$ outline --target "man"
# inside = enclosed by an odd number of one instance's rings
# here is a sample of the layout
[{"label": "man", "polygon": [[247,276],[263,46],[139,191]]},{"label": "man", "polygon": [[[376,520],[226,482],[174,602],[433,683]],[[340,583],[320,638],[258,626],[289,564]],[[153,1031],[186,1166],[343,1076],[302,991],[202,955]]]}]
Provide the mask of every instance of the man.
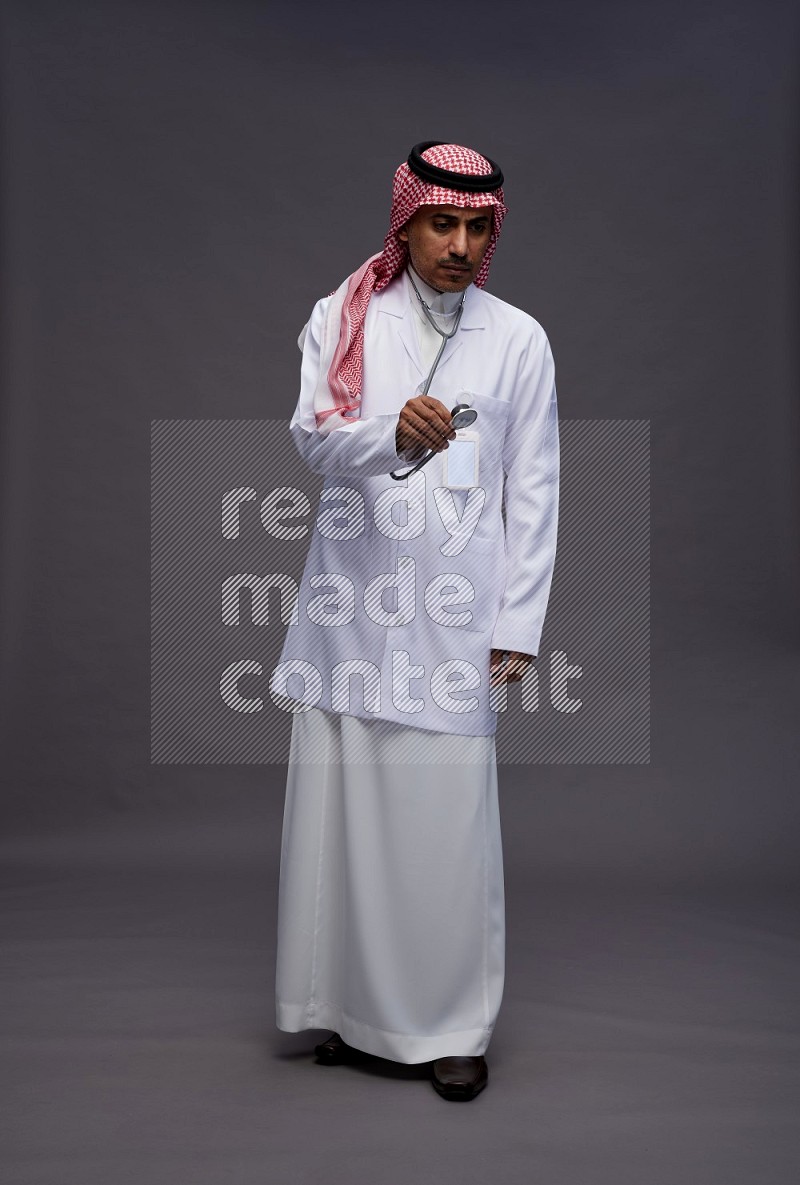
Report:
[{"label": "man", "polygon": [[[545,332],[530,316],[482,291],[506,212],[501,171],[490,159],[461,145],[420,143],[395,173],[390,227],[382,250],[316,305],[302,336],[301,393],[290,430],[308,467],[326,478],[296,608],[270,688],[275,702],[294,711],[281,855],[276,986],[276,1024],[285,1031],[329,1027],[336,1031],[315,1049],[320,1061],[344,1061],[354,1048],[403,1063],[430,1062],[431,1084],[446,1100],[471,1100],[489,1081],[485,1055],[504,985],[504,894],[494,733],[504,683],[520,680],[538,649],[555,558],[559,459],[553,359]],[[471,425],[454,428],[451,412],[461,404]]]}]

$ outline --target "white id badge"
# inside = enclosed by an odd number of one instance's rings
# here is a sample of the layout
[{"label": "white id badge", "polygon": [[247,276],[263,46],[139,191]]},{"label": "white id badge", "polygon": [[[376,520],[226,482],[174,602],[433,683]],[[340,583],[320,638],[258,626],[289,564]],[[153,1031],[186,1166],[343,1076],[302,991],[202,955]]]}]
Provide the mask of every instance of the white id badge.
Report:
[{"label": "white id badge", "polygon": [[443,451],[443,485],[453,489],[464,489],[479,485],[479,433],[471,429],[458,429],[454,440],[449,441],[448,448]]}]

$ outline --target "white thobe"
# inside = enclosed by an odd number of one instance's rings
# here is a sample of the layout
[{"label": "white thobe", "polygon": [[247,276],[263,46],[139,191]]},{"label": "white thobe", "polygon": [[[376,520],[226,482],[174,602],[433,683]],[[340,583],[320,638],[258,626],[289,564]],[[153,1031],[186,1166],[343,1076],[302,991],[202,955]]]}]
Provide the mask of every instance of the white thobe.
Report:
[{"label": "white thobe", "polygon": [[398,1062],[418,1063],[449,1055],[479,1055],[487,1049],[499,1009],[504,985],[505,927],[503,871],[494,736],[458,737],[463,764],[453,764],[450,735],[313,708],[294,716],[281,847],[276,988],[277,1026],[286,1031],[329,1027],[355,1048]]},{"label": "white thobe", "polygon": [[[469,735],[313,707],[294,715],[281,846],[276,983],[276,1020],[281,1030],[334,1029],[352,1046],[398,1062],[418,1063],[449,1055],[479,1055],[486,1051],[499,1010],[504,984],[505,944],[504,884],[494,735]],[[405,276],[411,299],[415,337],[426,374],[442,341],[425,317]],[[418,290],[434,313],[453,313],[461,294],[438,294],[414,274]],[[436,318],[445,332],[452,327],[452,315]]]}]

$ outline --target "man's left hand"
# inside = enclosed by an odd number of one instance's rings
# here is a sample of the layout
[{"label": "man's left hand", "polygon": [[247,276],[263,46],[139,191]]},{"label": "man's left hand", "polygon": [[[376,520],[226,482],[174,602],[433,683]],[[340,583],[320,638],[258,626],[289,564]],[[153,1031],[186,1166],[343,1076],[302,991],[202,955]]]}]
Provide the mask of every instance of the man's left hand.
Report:
[{"label": "man's left hand", "polygon": [[[490,687],[496,686],[504,682],[511,683],[521,681],[535,656],[515,651],[510,652],[500,649],[492,648],[490,652]],[[508,659],[503,665],[507,655]]]}]

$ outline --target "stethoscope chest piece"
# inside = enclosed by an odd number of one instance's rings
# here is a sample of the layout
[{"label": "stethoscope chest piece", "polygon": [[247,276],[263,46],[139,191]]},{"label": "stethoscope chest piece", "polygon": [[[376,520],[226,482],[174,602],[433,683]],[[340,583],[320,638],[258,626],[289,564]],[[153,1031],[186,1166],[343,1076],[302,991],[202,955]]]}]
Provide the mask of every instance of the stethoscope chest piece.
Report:
[{"label": "stethoscope chest piece", "polygon": [[459,403],[452,409],[451,416],[452,427],[457,430],[471,426],[478,417],[478,411],[466,404]]}]

